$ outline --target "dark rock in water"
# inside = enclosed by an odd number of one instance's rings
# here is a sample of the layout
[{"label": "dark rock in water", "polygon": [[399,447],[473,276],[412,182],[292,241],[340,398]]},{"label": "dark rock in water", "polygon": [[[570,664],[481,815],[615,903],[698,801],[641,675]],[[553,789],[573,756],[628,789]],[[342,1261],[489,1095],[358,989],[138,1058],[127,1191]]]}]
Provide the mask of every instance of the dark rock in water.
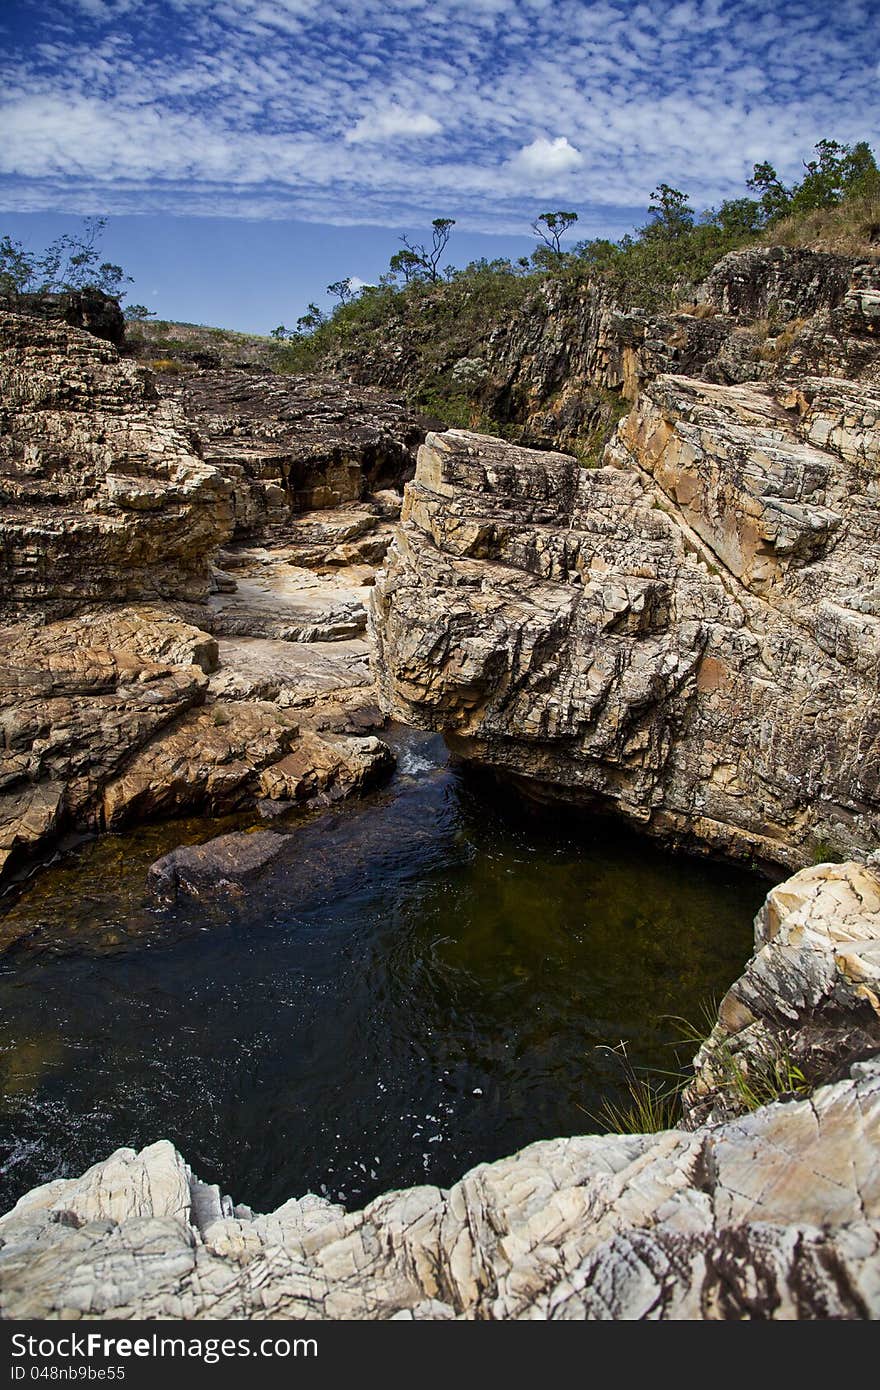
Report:
[{"label": "dark rock in water", "polygon": [[296,808],[297,804],[294,800],[274,800],[267,797],[256,801],[256,809],[262,820],[273,820],[282,817]]},{"label": "dark rock in water", "polygon": [[80,328],[119,347],[125,343],[125,320],[118,301],[98,290],[88,289],[61,293],[8,294],[0,297],[0,308]]},{"label": "dark rock in water", "polygon": [[277,857],[286,843],[286,837],[271,831],[231,832],[199,845],[178,847],[151,865],[147,875],[147,885],[153,897],[161,904],[173,904],[181,894],[198,897],[219,891],[236,892],[250,878]]}]

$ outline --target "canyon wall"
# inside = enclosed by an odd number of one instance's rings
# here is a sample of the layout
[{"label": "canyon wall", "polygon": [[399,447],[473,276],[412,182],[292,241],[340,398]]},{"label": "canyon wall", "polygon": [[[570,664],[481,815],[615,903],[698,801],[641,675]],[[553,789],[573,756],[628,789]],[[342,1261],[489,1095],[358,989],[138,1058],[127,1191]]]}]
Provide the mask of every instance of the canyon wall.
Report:
[{"label": "canyon wall", "polygon": [[880,711],[877,682],[880,630],[880,483],[877,466],[880,393],[870,386],[826,378],[801,380],[799,387],[722,386],[666,375],[643,390],[600,468],[590,469],[563,455],[531,451],[458,430],[428,437],[406,495],[399,533],[374,590],[373,619],[379,644],[378,668],[384,708],[396,718],[445,733],[456,751],[513,779],[526,795],[615,812],[671,842],[795,868],[833,852],[872,851],[880,834]]}]

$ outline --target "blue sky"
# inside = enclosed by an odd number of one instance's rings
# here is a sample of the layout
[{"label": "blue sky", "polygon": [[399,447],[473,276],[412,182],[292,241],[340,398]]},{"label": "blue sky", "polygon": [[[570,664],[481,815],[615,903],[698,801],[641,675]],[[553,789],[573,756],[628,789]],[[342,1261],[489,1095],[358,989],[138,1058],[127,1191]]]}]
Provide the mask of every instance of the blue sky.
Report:
[{"label": "blue sky", "polygon": [[687,191],[699,208],[740,193],[754,162],[769,156],[790,177],[820,137],[878,142],[880,2],[873,0],[698,0],[649,5],[625,0],[183,0],[7,0],[0,15],[3,56],[0,89],[0,228],[36,246],[86,213],[110,217],[105,248],[136,276],[131,294],[169,316],[258,330],[292,320],[334,278],[377,279],[403,231],[422,235],[432,216],[455,216],[454,260],[528,251],[530,222],[538,211],[561,206],[578,210],[580,235],[618,234],[643,220],[650,191],[661,179]]}]

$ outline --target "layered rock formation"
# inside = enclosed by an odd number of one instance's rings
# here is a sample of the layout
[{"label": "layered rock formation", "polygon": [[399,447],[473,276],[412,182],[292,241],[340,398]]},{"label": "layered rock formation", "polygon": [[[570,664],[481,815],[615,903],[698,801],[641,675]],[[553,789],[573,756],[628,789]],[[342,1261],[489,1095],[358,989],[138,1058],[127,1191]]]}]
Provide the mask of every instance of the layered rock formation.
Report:
[{"label": "layered rock formation", "polygon": [[210,586],[210,557],[232,529],[231,490],[220,473],[197,454],[182,413],[172,402],[160,400],[148,374],[121,359],[111,346],[80,330],[12,314],[0,316],[0,390],[2,394],[2,433],[0,437],[0,620],[67,615],[83,604],[163,599],[205,600]]},{"label": "layered rock formation", "polygon": [[[203,374],[177,397],[158,391],[154,378],[95,336],[44,315],[0,314],[0,390],[3,399],[0,447],[0,877],[19,871],[66,832],[115,829],[134,820],[198,810],[214,815],[264,803],[267,814],[357,791],[389,764],[385,749],[365,750],[363,734],[378,721],[365,628],[365,589],[387,546],[400,495],[372,488],[413,470],[407,441],[422,437],[412,417],[372,392],[339,392],[326,384],[227,373]],[[236,531],[264,532],[274,517],[275,539],[250,552],[233,543]],[[307,515],[296,509],[315,501],[353,500],[347,512]]]},{"label": "layered rock formation", "polygon": [[81,290],[39,293],[0,292],[0,310],[44,319],[49,322],[84,329],[92,335],[121,347],[126,340],[126,322],[118,299],[93,288]]},{"label": "layered rock formation", "polygon": [[378,490],[401,486],[412,475],[414,451],[425,435],[425,424],[412,412],[377,392],[311,377],[278,376],[271,373],[227,370],[193,373],[170,379],[165,388],[178,402],[203,439],[205,459],[219,468],[232,487],[236,539],[263,536],[268,528],[289,522],[291,508],[298,512],[360,501]]},{"label": "layered rock formation", "polygon": [[585,469],[566,456],[533,452],[460,431],[429,436],[407,492],[399,534],[374,593],[384,709],[407,722],[445,732],[461,755],[510,774],[525,793],[612,810],[674,842],[796,867],[836,852],[872,851],[880,838],[880,716],[876,680],[880,650],[880,490],[876,466],[879,396],[870,386],[813,378],[795,387],[723,387],[668,375],[644,390],[599,469]]}]

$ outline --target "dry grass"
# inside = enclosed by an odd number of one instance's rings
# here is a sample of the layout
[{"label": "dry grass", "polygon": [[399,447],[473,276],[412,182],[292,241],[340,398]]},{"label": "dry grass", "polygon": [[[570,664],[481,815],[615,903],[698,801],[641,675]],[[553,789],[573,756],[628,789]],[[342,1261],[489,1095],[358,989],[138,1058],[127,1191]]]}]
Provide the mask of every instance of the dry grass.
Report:
[{"label": "dry grass", "polygon": [[799,247],[880,261],[880,195],[875,194],[849,200],[835,207],[799,214],[778,223],[764,233],[761,239],[763,244]]},{"label": "dry grass", "polygon": [[718,315],[722,311],[716,306],[704,303],[689,302],[683,304],[678,308],[677,312],[691,316],[698,319],[705,319],[712,318]]},{"label": "dry grass", "polygon": [[804,318],[796,318],[789,321],[781,332],[772,337],[769,336],[769,321],[760,319],[759,324],[768,326],[760,336],[763,340],[757,350],[757,356],[759,360],[771,362],[780,360],[785,357],[795,340],[798,334],[808,321]]},{"label": "dry grass", "polygon": [[176,375],[184,370],[183,366],[178,360],[167,358],[160,358],[149,361],[148,365],[156,373]]}]

